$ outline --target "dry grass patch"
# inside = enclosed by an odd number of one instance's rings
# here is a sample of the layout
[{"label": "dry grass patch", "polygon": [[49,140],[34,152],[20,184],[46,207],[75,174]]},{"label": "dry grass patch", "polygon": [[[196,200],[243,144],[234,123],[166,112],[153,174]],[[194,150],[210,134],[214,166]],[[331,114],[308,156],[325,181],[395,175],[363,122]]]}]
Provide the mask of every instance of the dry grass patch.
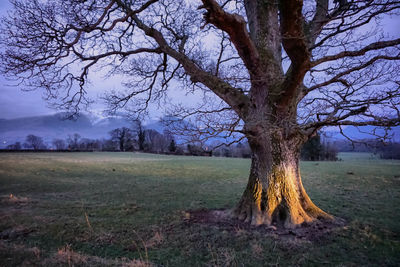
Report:
[{"label": "dry grass patch", "polygon": [[124,258],[114,260],[106,259],[95,256],[90,256],[74,251],[68,244],[60,249],[49,258],[46,259],[41,263],[46,266],[58,266],[62,264],[70,266],[112,266],[135,267],[150,267],[154,265],[147,260],[134,259],[130,259]]}]

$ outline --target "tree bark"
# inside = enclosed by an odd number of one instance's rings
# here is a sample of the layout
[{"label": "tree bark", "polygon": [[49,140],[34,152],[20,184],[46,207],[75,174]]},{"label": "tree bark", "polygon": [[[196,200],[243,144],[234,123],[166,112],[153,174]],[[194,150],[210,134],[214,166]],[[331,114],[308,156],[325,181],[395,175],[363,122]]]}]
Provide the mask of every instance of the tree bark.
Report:
[{"label": "tree bark", "polygon": [[281,130],[264,131],[256,133],[252,132],[248,137],[249,143],[252,150],[252,160],[250,173],[248,183],[246,188],[239,203],[234,211],[234,215],[239,219],[254,225],[264,224],[269,225],[274,224],[281,225],[286,228],[293,228],[304,223],[309,223],[319,219],[333,219],[333,217],[320,209],[311,201],[302,184],[299,167],[299,159],[301,143],[301,139],[294,137],[289,139],[285,138],[285,133]]}]

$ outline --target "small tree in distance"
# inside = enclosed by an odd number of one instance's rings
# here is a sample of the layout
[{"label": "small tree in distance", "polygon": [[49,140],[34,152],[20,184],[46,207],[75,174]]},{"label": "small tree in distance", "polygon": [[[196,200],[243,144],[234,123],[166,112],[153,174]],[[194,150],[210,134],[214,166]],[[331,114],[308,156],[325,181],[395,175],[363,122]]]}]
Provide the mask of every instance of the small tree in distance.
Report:
[{"label": "small tree in distance", "polygon": [[322,152],[322,148],[321,139],[319,134],[316,134],[316,136],[310,138],[302,147],[301,154],[301,158],[304,160],[317,161],[321,159]]},{"label": "small tree in distance", "polygon": [[43,141],[43,140],[41,137],[30,134],[26,138],[24,145],[25,148],[36,150],[43,150],[47,148]]},{"label": "small tree in distance", "polygon": [[[323,219],[334,219],[311,201],[302,184],[299,166],[300,150],[303,144],[323,127],[347,125],[385,127],[400,125],[399,54],[400,39],[391,37],[380,25],[379,20],[392,14],[399,15],[399,1],[380,0],[372,1],[346,0],[335,1],[281,0],[272,1],[258,0],[203,0],[199,1],[169,0],[126,1],[122,0],[55,0],[51,1],[27,0],[12,0],[15,9],[2,23],[0,34],[2,69],[3,73],[19,78],[27,86],[46,89],[50,99],[55,99],[63,92],[68,92],[59,99],[58,106],[78,113],[80,106],[90,103],[86,96],[88,74],[100,66],[112,74],[123,74],[127,90],[111,91],[107,98],[111,113],[120,108],[126,108],[133,114],[145,113],[151,101],[161,104],[172,81],[188,93],[198,92],[205,100],[198,107],[189,107],[183,103],[170,109],[170,123],[183,133],[197,133],[196,141],[204,141],[211,136],[246,138],[251,149],[252,161],[248,183],[240,200],[233,213],[234,217],[254,225],[278,223],[290,228]],[[143,129],[139,127],[139,147],[143,150]]]},{"label": "small tree in distance", "polygon": [[112,141],[118,143],[119,149],[121,151],[126,151],[133,150],[133,135],[132,131],[129,128],[123,127],[112,130],[112,131],[109,132]]},{"label": "small tree in distance", "polygon": [[137,137],[138,147],[139,147],[139,151],[144,151],[145,147],[146,135],[146,131],[143,126],[141,120],[137,119],[134,123],[134,127],[133,132],[136,133]]},{"label": "small tree in distance", "polygon": [[54,139],[52,142],[53,145],[56,150],[62,150],[66,149],[67,145],[66,147],[66,142],[62,139]]},{"label": "small tree in distance", "polygon": [[177,147],[174,139],[173,138],[170,142],[169,146],[168,148],[169,152],[174,153],[177,149]]},{"label": "small tree in distance", "polygon": [[301,153],[301,159],[305,160],[314,161],[321,161],[328,160],[333,161],[337,160],[337,155],[338,151],[328,142],[322,142],[321,140],[321,136],[318,132],[316,135],[312,137],[302,146]]},{"label": "small tree in distance", "polygon": [[13,144],[11,144],[6,147],[6,149],[15,150],[21,150],[22,147],[20,142],[16,142]]},{"label": "small tree in distance", "polygon": [[79,150],[79,144],[81,137],[78,133],[74,133],[73,135],[68,135],[67,139],[68,149],[71,150]]}]

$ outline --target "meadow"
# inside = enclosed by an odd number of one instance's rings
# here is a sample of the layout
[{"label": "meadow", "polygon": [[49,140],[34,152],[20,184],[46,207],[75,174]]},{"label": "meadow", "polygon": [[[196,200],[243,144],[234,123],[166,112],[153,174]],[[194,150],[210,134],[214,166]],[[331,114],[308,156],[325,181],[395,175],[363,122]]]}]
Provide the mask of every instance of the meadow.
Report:
[{"label": "meadow", "polygon": [[400,161],[380,160],[369,154],[344,153],[340,155],[341,160],[336,162],[301,162],[301,168],[304,186],[315,203],[329,213],[345,220],[345,224],[337,227],[325,234],[311,239],[294,235],[289,231],[285,234],[277,234],[272,230],[262,228],[200,223],[190,219],[192,210],[234,208],[246,185],[250,162],[248,159],[174,156],[132,153],[0,153],[0,266],[219,266],[389,266],[400,266]]}]

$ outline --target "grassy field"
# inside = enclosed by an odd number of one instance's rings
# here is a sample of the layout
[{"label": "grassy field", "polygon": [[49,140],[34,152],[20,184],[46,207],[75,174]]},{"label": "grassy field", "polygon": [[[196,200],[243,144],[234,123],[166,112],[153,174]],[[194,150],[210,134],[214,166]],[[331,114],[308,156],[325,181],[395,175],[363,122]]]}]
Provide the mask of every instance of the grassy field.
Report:
[{"label": "grassy field", "polygon": [[339,162],[302,162],[301,167],[304,185],[314,202],[329,213],[345,219],[347,224],[322,237],[311,240],[288,236],[280,236],[262,229],[233,228],[188,222],[189,210],[233,207],[240,197],[246,183],[250,161],[246,159],[187,157],[126,153],[0,153],[0,266],[85,266],[144,266],[148,264],[159,266],[267,266],[271,265],[332,266],[400,266],[400,161],[387,161],[379,160],[368,154],[342,154]]}]

